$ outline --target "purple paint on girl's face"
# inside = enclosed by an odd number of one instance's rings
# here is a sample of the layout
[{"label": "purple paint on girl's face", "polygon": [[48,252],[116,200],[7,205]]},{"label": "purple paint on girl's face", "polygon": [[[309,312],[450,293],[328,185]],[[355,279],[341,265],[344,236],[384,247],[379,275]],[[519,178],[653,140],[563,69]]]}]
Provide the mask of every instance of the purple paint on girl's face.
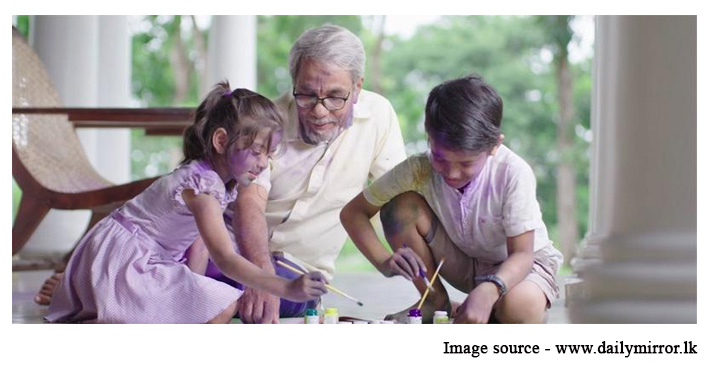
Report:
[{"label": "purple paint on girl's face", "polygon": [[480,174],[490,153],[486,152],[473,152],[462,150],[452,150],[430,138],[429,141],[431,152],[431,163],[434,171],[442,176],[447,185],[456,189],[462,189]]},{"label": "purple paint on girl's face", "polygon": [[[239,149],[239,143],[233,146],[227,158],[227,169],[231,178],[235,179],[240,185],[245,186],[249,185],[265,169],[268,164],[269,153],[269,132],[264,130],[257,134],[253,142],[249,147]],[[281,137],[273,137],[275,143]],[[272,147],[277,144],[272,143]]]}]

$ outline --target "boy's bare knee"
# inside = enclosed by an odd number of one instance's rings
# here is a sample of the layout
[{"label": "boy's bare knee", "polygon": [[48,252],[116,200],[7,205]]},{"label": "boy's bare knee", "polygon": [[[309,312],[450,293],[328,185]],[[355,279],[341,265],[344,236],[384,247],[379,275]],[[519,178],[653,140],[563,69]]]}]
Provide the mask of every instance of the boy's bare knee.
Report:
[{"label": "boy's bare knee", "polygon": [[523,281],[510,291],[497,305],[495,313],[497,319],[503,323],[544,323],[546,318],[546,308],[547,302],[546,297],[540,288],[530,281]]},{"label": "boy's bare knee", "polygon": [[382,207],[380,211],[380,216],[384,229],[387,234],[392,233],[399,233],[408,227],[415,226],[422,216],[429,216],[432,211],[422,196],[414,192],[406,192],[395,197]]}]

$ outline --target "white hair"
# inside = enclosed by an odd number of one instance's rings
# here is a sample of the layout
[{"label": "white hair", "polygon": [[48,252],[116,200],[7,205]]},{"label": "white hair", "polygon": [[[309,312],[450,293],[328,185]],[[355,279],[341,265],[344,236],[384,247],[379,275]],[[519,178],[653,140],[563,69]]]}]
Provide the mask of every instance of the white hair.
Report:
[{"label": "white hair", "polygon": [[317,28],[305,31],[296,41],[290,51],[289,66],[291,77],[294,83],[302,62],[306,58],[325,64],[333,64],[350,72],[353,82],[364,76],[364,71],[366,58],[363,44],[359,38],[350,31],[342,27],[328,24]]}]

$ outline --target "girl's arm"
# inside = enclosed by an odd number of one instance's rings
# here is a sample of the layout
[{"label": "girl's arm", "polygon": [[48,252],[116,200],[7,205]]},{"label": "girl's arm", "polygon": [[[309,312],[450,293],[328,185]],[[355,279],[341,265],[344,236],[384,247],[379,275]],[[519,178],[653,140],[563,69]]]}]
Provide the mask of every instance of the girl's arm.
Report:
[{"label": "girl's arm", "polygon": [[418,255],[409,248],[399,248],[394,254],[390,253],[380,241],[372,225],[370,219],[382,208],[370,204],[361,192],[345,206],[339,215],[342,224],[357,247],[366,258],[385,276],[390,277],[394,275],[400,275],[410,280],[416,278],[419,274],[419,270],[425,271],[424,263]]},{"label": "girl's arm", "polygon": [[209,253],[203,241],[200,236],[190,247],[188,250],[188,256],[187,265],[189,269],[193,272],[201,275],[205,275],[208,265]]},{"label": "girl's arm", "polygon": [[324,277],[318,272],[306,274],[295,280],[289,281],[259,268],[235,252],[224,223],[222,211],[217,200],[209,194],[203,194],[195,195],[193,189],[185,189],[182,194],[185,203],[194,216],[202,238],[214,262],[221,271],[231,278],[245,285],[268,291],[273,294],[295,301],[306,301],[314,299],[326,292]]}]

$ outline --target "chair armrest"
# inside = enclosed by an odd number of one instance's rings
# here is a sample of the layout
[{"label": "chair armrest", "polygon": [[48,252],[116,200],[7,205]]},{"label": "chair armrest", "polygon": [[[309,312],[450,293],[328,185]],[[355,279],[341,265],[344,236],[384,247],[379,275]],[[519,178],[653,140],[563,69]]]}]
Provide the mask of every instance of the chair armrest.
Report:
[{"label": "chair armrest", "polygon": [[193,108],[67,108],[40,108],[12,107],[12,114],[25,114],[66,115],[68,120],[72,122],[76,128],[140,128],[145,129],[147,135],[181,135],[185,127],[189,126],[192,122]]}]

